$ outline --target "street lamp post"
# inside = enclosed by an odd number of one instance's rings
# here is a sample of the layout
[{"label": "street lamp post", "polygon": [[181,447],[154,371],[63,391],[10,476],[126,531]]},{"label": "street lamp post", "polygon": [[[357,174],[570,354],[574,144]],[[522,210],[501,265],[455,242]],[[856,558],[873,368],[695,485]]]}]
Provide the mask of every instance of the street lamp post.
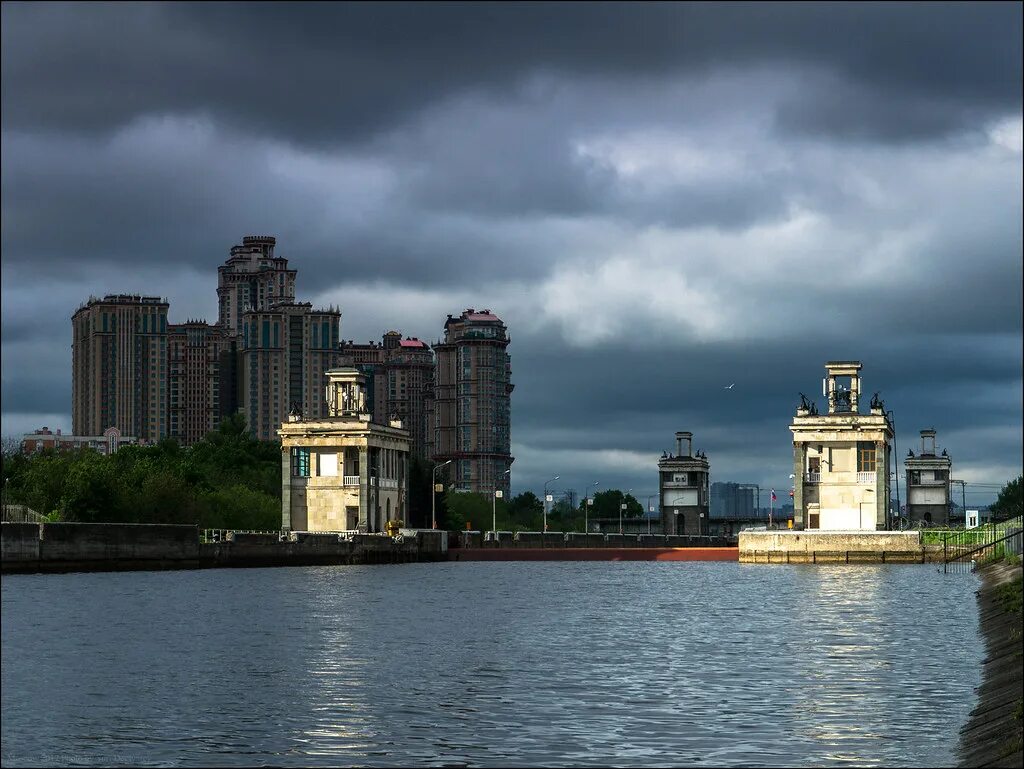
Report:
[{"label": "street lamp post", "polygon": [[449,460],[439,465],[436,465],[433,469],[432,500],[432,528],[437,530],[436,515],[436,502],[437,470],[451,463],[453,460]]},{"label": "street lamp post", "polygon": [[557,475],[555,477],[545,482],[544,487],[543,514],[543,531],[547,533],[547,513],[548,509],[547,504],[547,488],[548,484],[557,480],[561,477]]},{"label": "street lamp post", "polygon": [[[899,486],[899,454],[898,449],[894,413],[891,409],[885,412],[886,419],[892,424],[893,437],[893,450],[890,454],[889,459],[895,462],[895,470],[894,474],[896,487],[896,513],[898,517],[902,516]],[[890,472],[887,461],[887,473]],[[887,499],[885,504],[889,505],[889,500]],[[890,529],[892,528],[890,523]]]},{"label": "street lamp post", "polygon": [[647,496],[648,504],[647,516],[648,518],[648,534],[651,534],[651,513],[653,513],[653,507],[651,504],[651,500],[658,494],[652,494]]},{"label": "street lamp post", "polygon": [[[496,540],[496,500],[500,492],[495,486],[492,495],[492,532],[494,532],[495,542]],[[502,473],[502,476],[510,474],[510,468]]]},{"label": "street lamp post", "polygon": [[[589,507],[592,503],[591,497],[587,496],[584,507],[585,509],[585,521],[584,534],[589,533]],[[595,482],[592,484],[588,484],[586,489],[589,489],[589,485],[595,485],[595,495],[596,493],[596,489],[600,482]]]},{"label": "street lamp post", "polygon": [[626,508],[626,503],[625,499],[633,489],[629,488],[623,496],[622,500],[619,507],[619,535],[623,534],[623,523],[622,518],[623,516],[623,512]]}]

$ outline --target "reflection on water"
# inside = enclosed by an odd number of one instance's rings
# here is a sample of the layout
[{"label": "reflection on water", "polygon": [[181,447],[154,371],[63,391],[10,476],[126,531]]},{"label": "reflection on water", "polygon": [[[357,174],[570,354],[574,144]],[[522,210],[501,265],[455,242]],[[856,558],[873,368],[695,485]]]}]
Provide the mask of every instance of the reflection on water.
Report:
[{"label": "reflection on water", "polygon": [[2,589],[2,757],[3,765],[213,765],[502,766],[944,766],[952,763],[958,729],[971,709],[981,661],[972,576],[943,577],[928,566],[775,566],[716,563],[473,563],[4,577]]}]

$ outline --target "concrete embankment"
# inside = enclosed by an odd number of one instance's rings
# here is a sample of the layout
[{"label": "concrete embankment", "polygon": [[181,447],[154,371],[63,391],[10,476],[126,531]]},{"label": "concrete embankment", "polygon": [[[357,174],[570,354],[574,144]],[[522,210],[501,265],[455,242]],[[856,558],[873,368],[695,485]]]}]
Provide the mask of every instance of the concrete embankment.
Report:
[{"label": "concrete embankment", "polygon": [[941,549],[923,546],[919,531],[894,532],[890,531],[795,531],[742,531],[739,536],[738,548],[740,561],[750,563],[920,563],[943,559]]},{"label": "concrete embankment", "polygon": [[2,569],[3,573],[184,569],[230,567],[395,563],[444,560],[447,547],[447,531],[406,530],[398,537],[370,534],[341,535],[297,532],[289,534],[262,534],[228,533],[223,542],[201,544],[197,526],[128,524],[46,523],[42,524],[2,523]]},{"label": "concrete embankment", "polygon": [[1021,767],[1024,763],[1022,748],[1022,709],[1024,705],[1024,660],[1022,656],[1022,611],[1021,598],[1022,568],[1018,565],[997,564],[981,567],[982,586],[978,592],[978,605],[981,630],[986,646],[982,683],[977,692],[977,704],[960,735],[959,755],[962,767]]},{"label": "concrete embankment", "polygon": [[448,560],[455,561],[735,561],[739,558],[737,548],[724,547],[708,548],[697,547],[677,548],[658,548],[654,547],[634,548],[606,547],[596,548],[573,547],[569,548],[533,548],[451,549],[448,554]]},{"label": "concrete embankment", "polygon": [[724,537],[648,534],[534,532],[494,532],[465,531],[450,533],[448,561],[688,561],[737,560],[737,549]]}]

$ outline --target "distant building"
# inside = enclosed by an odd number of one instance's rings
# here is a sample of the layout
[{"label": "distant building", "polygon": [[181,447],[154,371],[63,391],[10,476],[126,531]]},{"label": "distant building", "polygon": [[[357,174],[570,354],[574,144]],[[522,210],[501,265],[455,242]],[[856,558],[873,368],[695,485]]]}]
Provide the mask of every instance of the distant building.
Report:
[{"label": "distant building", "polygon": [[225,410],[222,395],[221,383],[222,379],[221,366],[226,353],[231,353],[231,341],[224,329],[199,320],[191,320],[183,324],[168,324],[169,383],[168,396],[169,435],[183,445],[193,445],[217,427],[223,417],[236,409]]},{"label": "distant building", "polygon": [[433,458],[435,462],[452,461],[450,477],[457,488],[487,494],[497,489],[508,495],[510,487],[510,475],[505,474],[514,460],[510,453],[510,396],[514,386],[510,380],[510,358],[506,350],[510,340],[504,323],[488,309],[479,311],[469,308],[456,318],[450,315],[445,323],[445,339],[434,348],[437,355],[434,409],[434,436]]},{"label": "distant building", "polygon": [[82,436],[65,434],[59,429],[53,432],[45,426],[35,432],[23,435],[20,448],[23,454],[31,454],[45,449],[64,450],[73,450],[85,448],[93,449],[104,455],[111,455],[124,445],[137,445],[141,442],[134,436],[123,436],[117,427],[110,427],[99,436]]},{"label": "distant building", "polygon": [[241,381],[242,407],[253,435],[261,440],[272,440],[278,427],[293,409],[310,418],[324,417],[327,412],[321,383],[326,372],[339,362],[340,311],[314,308],[308,303],[284,301],[263,309],[242,312],[241,358],[239,376]]},{"label": "distant building", "polygon": [[[380,424],[400,415],[412,434],[414,455],[428,459],[434,452],[434,355],[427,343],[389,331],[382,345],[348,345],[343,356],[339,310],[296,301],[297,270],[289,268],[289,260],[276,254],[276,237],[246,235],[218,268],[218,322],[192,319],[180,324],[167,324],[169,302],[157,297],[118,294],[90,300],[73,315],[72,423],[75,434],[96,435],[110,425],[148,442],[171,436],[185,446],[199,441],[229,415],[243,414],[253,437],[273,441],[278,427],[294,409],[308,419],[327,416],[322,383],[326,372],[343,364],[356,366],[365,373],[371,413]],[[491,392],[478,394],[485,407],[471,420],[478,445],[504,445],[508,455],[507,396],[502,385],[506,405],[503,418],[499,401],[490,400]],[[493,323],[477,314],[469,338],[494,332]],[[500,368],[507,383],[507,356]],[[497,378],[484,378],[490,389]],[[479,353],[480,372],[487,367]],[[503,323],[491,316],[504,335]]]},{"label": "distant building", "polygon": [[354,368],[344,367],[328,371],[326,392],[327,416],[307,419],[293,412],[277,431],[282,443],[282,528],[286,530],[311,531],[358,530],[364,532],[382,532],[387,521],[408,519],[408,469],[409,435],[398,419],[382,425],[372,421],[366,398],[364,375]]},{"label": "distant building", "polygon": [[750,484],[744,484],[729,482],[716,482],[711,484],[710,491],[710,519],[723,518],[744,519],[757,517],[756,485]]},{"label": "distant building", "polygon": [[218,325],[230,336],[241,336],[244,312],[268,310],[275,304],[294,301],[297,270],[288,268],[288,259],[275,255],[276,238],[271,236],[245,236],[241,245],[233,246],[225,263],[218,268]]},{"label": "distant building", "polygon": [[108,427],[116,427],[122,434],[136,436],[141,440],[155,442],[169,435],[168,400],[168,302],[160,297],[122,294],[113,294],[87,300],[72,316],[72,430],[75,435],[90,436],[101,435]]},{"label": "distant building", "polygon": [[920,431],[921,441],[920,455],[915,456],[912,449],[905,460],[907,497],[906,515],[911,525],[949,525],[951,509],[951,459],[944,448],[939,456],[936,445],[936,432],[933,428]]},{"label": "distant building", "polygon": [[664,454],[658,463],[659,475],[660,507],[662,514],[662,531],[666,534],[704,535],[708,533],[709,503],[709,478],[710,466],[706,457],[699,453],[695,456],[692,452],[692,432],[676,432],[676,455]]},{"label": "distant building", "polygon": [[794,458],[794,529],[849,530],[867,530],[886,529],[888,522],[890,448],[893,436],[892,426],[877,395],[872,400],[869,414],[859,413],[861,363],[857,361],[832,361],[827,363],[823,389],[828,401],[828,412],[823,415],[817,414],[817,407],[804,396],[790,428],[793,434]]},{"label": "distant building", "polygon": [[356,344],[351,341],[342,343],[340,352],[342,365],[353,366],[365,375],[367,384],[367,400],[375,421],[383,422],[394,416],[400,417],[411,436],[412,443],[411,454],[425,460],[432,455],[433,433],[432,409],[435,366],[434,355],[429,345],[415,337],[404,337],[398,331],[387,331],[381,343]]}]

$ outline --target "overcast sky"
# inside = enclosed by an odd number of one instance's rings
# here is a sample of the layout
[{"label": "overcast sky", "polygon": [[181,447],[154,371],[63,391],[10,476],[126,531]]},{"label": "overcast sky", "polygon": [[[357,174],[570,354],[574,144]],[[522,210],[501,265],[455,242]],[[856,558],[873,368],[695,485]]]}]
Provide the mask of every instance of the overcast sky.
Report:
[{"label": "overcast sky", "polygon": [[[488,307],[507,323],[511,333],[513,491],[539,488],[555,474],[554,488],[631,488],[639,496],[657,492],[656,461],[678,430],[690,430],[711,461],[713,479],[758,483],[788,500],[792,417],[801,392],[818,398],[826,359],[860,359],[866,396],[878,390],[894,413],[901,457],[931,427],[954,459],[954,477],[997,485],[1022,472],[1022,18],[1021,3],[809,5],[245,4],[30,4],[2,3],[2,423],[5,437],[47,425],[70,430],[71,314],[91,293],[136,292],[168,296],[172,321],[216,317],[216,268],[245,234],[272,234],[298,274],[299,299],[342,307],[342,336],[364,342],[393,328],[434,342],[448,313]],[[967,504],[990,498],[976,485]]]}]

